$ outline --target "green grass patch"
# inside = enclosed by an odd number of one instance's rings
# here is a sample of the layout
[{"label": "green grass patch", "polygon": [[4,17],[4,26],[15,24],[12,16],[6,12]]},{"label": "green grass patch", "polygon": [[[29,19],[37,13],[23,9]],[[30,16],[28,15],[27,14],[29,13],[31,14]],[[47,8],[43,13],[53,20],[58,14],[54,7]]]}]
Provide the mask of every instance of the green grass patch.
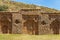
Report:
[{"label": "green grass patch", "polygon": [[21,34],[0,34],[0,40],[60,40],[60,35],[27,35],[23,34],[25,35]]}]

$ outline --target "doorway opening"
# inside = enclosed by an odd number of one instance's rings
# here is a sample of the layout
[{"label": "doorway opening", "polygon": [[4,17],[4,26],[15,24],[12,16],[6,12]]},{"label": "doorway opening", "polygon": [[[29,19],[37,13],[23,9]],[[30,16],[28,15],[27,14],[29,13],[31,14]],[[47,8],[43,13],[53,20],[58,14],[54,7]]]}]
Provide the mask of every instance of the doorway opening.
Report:
[{"label": "doorway opening", "polygon": [[60,24],[60,23],[59,19],[55,19],[50,25],[50,27],[53,31],[53,34],[59,34]]},{"label": "doorway opening", "polygon": [[33,34],[38,35],[39,34],[38,31],[38,18],[37,20],[38,16],[36,15],[24,15],[23,18],[25,21],[23,24],[23,29],[24,27],[23,31],[25,29],[27,31],[24,31],[28,34]]}]

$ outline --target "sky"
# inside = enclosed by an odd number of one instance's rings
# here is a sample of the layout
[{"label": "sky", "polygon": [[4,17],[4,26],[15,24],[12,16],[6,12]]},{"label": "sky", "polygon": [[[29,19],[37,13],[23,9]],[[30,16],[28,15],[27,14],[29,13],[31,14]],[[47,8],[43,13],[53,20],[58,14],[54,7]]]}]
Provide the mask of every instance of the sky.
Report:
[{"label": "sky", "polygon": [[14,1],[21,2],[28,4],[33,4],[41,6],[49,7],[50,8],[54,8],[60,10],[60,0],[16,0]]}]

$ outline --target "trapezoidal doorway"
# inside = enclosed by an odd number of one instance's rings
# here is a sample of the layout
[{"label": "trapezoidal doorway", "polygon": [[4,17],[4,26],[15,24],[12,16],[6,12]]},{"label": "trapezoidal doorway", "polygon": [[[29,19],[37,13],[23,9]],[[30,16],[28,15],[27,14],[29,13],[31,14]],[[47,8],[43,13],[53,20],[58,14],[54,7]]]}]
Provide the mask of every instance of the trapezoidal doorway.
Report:
[{"label": "trapezoidal doorway", "polygon": [[0,14],[1,19],[0,20],[1,26],[1,30],[2,34],[11,34],[12,32],[12,15],[11,14],[7,14],[4,13]]},{"label": "trapezoidal doorway", "polygon": [[33,34],[38,35],[38,15],[23,15],[23,33],[28,34]]},{"label": "trapezoidal doorway", "polygon": [[56,18],[50,25],[51,30],[52,28],[53,34],[59,34],[60,24],[60,19],[58,19]]}]

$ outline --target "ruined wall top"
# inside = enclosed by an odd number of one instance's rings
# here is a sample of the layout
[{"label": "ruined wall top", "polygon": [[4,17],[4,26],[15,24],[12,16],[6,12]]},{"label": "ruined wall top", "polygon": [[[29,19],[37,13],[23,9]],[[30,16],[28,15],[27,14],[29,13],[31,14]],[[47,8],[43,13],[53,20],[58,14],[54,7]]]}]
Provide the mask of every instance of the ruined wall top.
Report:
[{"label": "ruined wall top", "polygon": [[20,13],[18,12],[14,12],[4,11],[0,11],[0,15],[2,13],[3,14],[7,14],[5,13],[9,14],[16,13]]},{"label": "ruined wall top", "polygon": [[[14,13],[18,13],[22,14],[22,12],[24,12],[23,14],[27,14],[25,13],[26,11],[28,15],[29,14],[41,14],[39,13],[44,14],[60,14],[60,12],[53,12],[55,13],[51,12],[49,13],[43,10],[39,9],[20,9],[20,10],[16,12],[14,11],[15,12],[10,11],[12,12],[4,11],[0,11],[0,13],[12,13],[10,14]],[[33,13],[33,12],[37,12],[38,13]]]}]

